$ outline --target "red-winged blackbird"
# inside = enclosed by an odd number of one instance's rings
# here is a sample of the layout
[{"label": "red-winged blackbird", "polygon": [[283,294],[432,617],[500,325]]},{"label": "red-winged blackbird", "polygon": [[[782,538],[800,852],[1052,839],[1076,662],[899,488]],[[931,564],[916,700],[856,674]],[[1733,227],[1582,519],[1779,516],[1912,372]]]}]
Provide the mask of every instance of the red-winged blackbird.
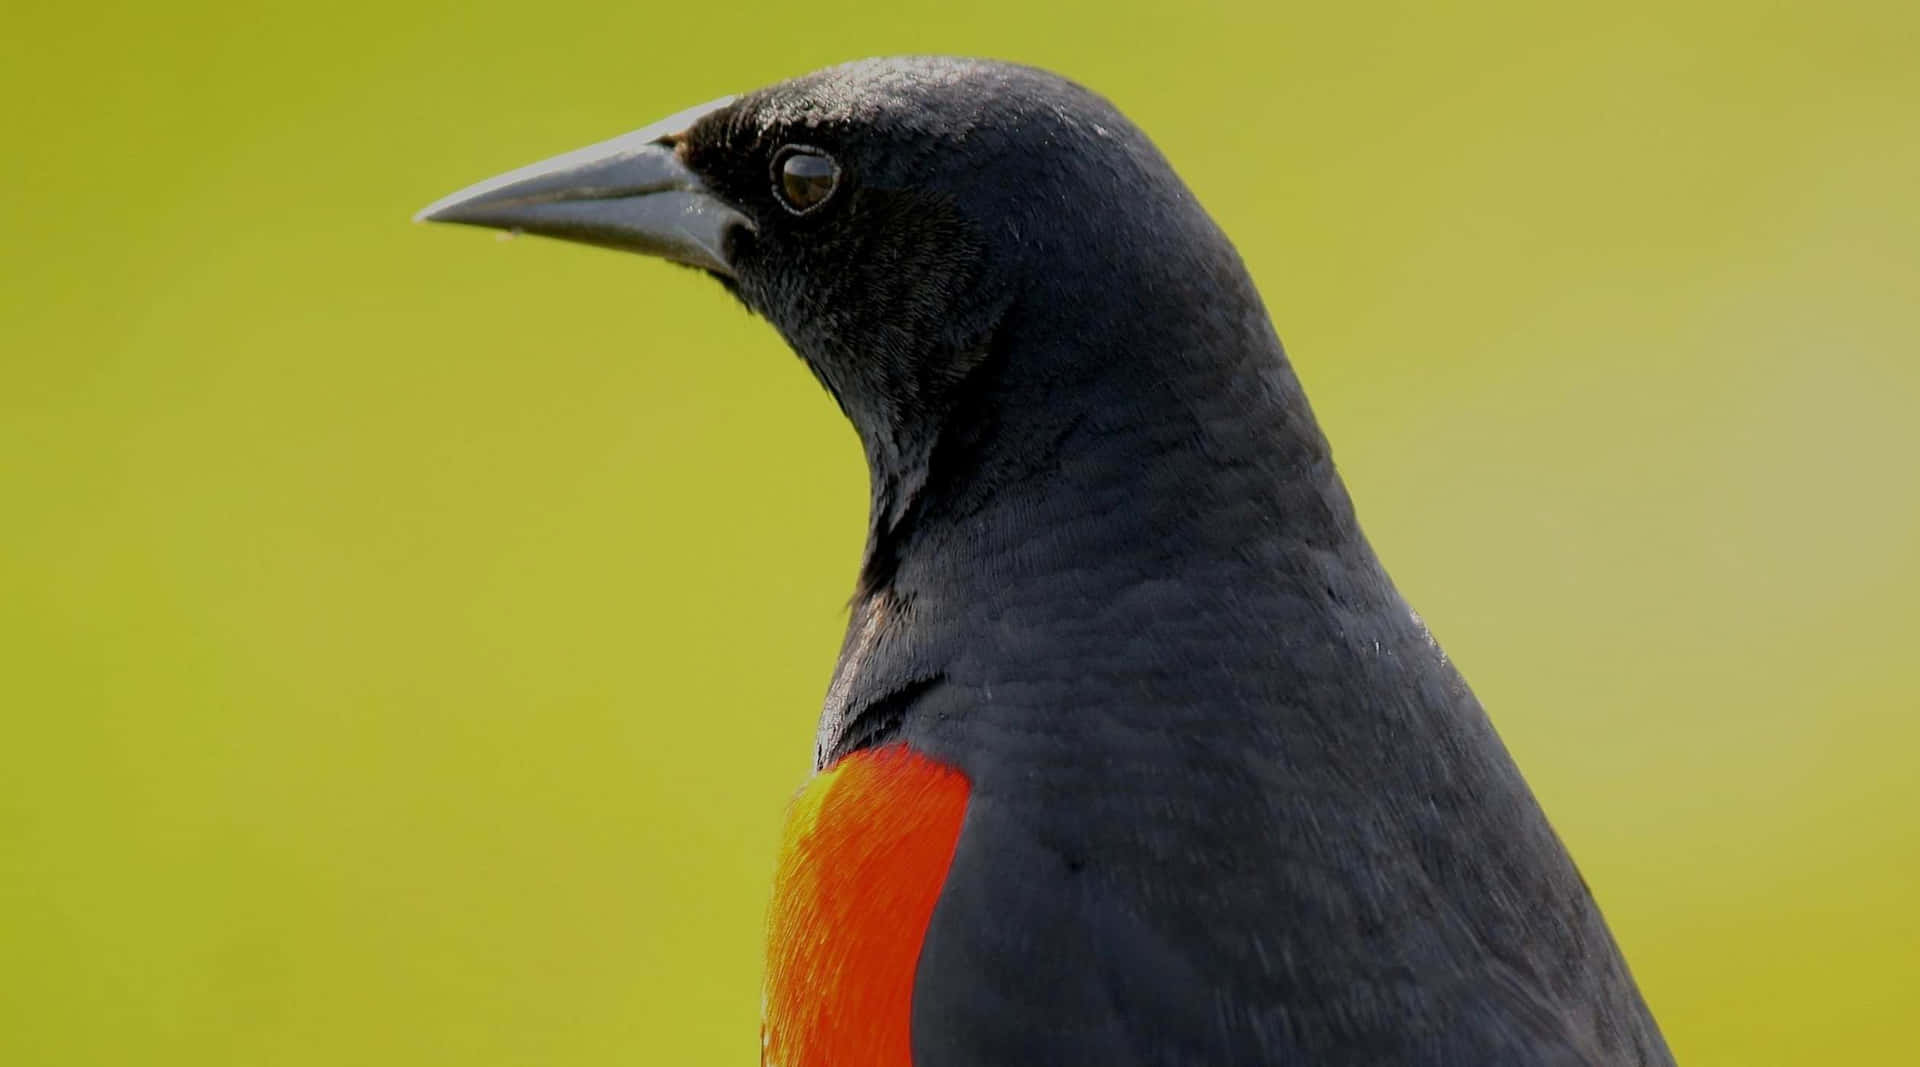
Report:
[{"label": "red-winged blackbird", "polygon": [[1256,290],[1232,246],[1148,139],[1103,99],[1050,74],[997,62],[922,58],[855,62],[718,103],[448,197],[421,215],[654,253],[707,271],[784,335],[856,426],[872,472],[871,524],[849,631],[820,725],[816,777],[793,808],[771,919],[763,1062],[776,1067],[1333,1064],[1671,1064],[1671,1057],[1591,897],[1476,700],[1376,561]]}]

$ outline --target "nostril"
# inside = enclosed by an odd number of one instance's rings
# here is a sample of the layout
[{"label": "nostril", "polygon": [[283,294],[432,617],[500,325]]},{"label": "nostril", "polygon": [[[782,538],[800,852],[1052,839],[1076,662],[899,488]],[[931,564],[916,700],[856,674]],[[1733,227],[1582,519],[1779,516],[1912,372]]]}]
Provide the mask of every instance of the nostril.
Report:
[{"label": "nostril", "polygon": [[738,263],[744,254],[749,254],[757,238],[757,229],[750,219],[741,218],[728,224],[721,238],[721,251],[729,263]]}]

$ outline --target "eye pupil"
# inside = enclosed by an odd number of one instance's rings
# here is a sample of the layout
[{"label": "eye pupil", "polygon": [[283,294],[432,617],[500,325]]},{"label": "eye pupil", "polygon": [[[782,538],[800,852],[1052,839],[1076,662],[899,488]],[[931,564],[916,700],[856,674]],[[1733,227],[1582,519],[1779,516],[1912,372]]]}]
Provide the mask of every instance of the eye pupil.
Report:
[{"label": "eye pupil", "polygon": [[784,204],[796,213],[805,213],[825,202],[833,192],[839,176],[839,168],[831,158],[822,153],[809,150],[799,150],[786,155],[779,165],[778,188]]}]

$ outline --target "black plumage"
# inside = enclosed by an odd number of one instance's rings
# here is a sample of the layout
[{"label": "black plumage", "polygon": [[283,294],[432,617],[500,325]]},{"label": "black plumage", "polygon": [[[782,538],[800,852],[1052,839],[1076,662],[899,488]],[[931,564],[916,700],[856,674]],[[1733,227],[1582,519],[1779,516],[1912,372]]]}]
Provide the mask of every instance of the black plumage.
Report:
[{"label": "black plumage", "polygon": [[[709,269],[804,357],[856,427],[872,473],[872,521],[847,640],[820,726],[818,762],[897,739],[964,770],[973,785],[963,834],[921,954],[911,1017],[917,1067],[999,1064],[1666,1064],[1672,1059],[1590,895],[1472,694],[1375,559],[1255,287],[1231,245],[1147,138],[1101,98],[1047,73],[993,62],[927,58],[855,62],[712,106],[683,129],[648,131],[650,179],[575,183],[593,196],[551,197],[528,175],[429,211],[429,215],[658,251]],[[696,198],[701,236],[660,238],[661,226],[583,211],[629,211],[659,184]],[[831,160],[831,191],[801,210],[783,201],[783,152]]]}]

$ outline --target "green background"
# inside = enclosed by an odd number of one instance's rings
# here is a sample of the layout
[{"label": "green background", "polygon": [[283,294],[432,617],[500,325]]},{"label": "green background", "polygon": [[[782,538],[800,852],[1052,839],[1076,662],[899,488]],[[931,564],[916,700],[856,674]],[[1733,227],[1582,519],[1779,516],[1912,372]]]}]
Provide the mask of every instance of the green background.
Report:
[{"label": "green background", "polygon": [[783,804],[801,782],[863,530],[864,477],[850,430],[776,336],[694,272],[577,247],[408,225],[410,212],[451,189],[699,102],[849,57],[916,50],[992,54],[1055,67],[1105,92],[1153,134],[1240,245],[1291,347],[1383,557],[1477,687],[1590,879],[1684,1063],[1893,1063],[1909,1055],[1920,964],[1920,685],[1914,668],[1920,571],[1920,7],[1902,3],[1535,5],[629,3],[57,4],[11,0],[0,50],[0,508],[0,1063],[28,1065],[755,1063],[761,918]]}]

